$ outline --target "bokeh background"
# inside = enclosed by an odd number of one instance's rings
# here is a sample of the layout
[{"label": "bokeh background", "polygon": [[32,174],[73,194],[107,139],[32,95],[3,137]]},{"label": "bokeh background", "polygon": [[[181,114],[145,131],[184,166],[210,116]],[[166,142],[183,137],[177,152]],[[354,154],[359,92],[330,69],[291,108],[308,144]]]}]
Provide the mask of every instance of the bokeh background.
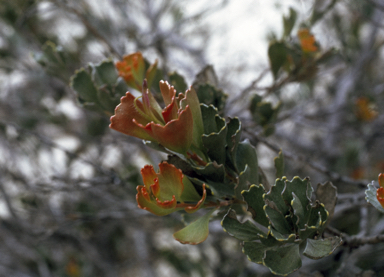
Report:
[{"label": "bokeh background", "polygon": [[[286,159],[286,174],[288,178],[309,176],[313,185],[331,180],[338,189],[339,196],[331,227],[345,233],[362,237],[383,234],[384,218],[364,200],[364,189],[384,168],[384,78],[384,0],[316,0],[298,1],[224,0],[220,1],[152,0],[133,1],[111,0],[1,0],[0,5],[0,276],[71,276],[271,276],[269,269],[249,262],[241,252],[240,244],[221,229],[219,218],[211,223],[209,237],[204,243],[194,246],[180,244],[172,239],[172,233],[183,225],[180,214],[174,214],[161,218],[138,209],[135,199],[135,187],[141,183],[140,168],[147,163],[156,164],[166,157],[146,147],[140,140],[122,135],[108,128],[109,117],[83,108],[69,85],[71,77],[77,69],[109,59],[116,61],[126,54],[140,50],[151,63],[158,59],[160,67],[166,71],[177,71],[191,85],[196,75],[207,65],[212,65],[217,75],[217,84],[228,95],[225,116],[238,116],[243,124],[243,136],[256,145],[260,166],[265,174],[265,182],[274,182],[273,159],[282,148]],[[300,79],[280,81],[273,79],[267,54],[269,42],[283,38],[283,16],[289,15],[289,8],[296,9],[298,20],[293,35],[301,25],[311,29],[320,51],[332,54]],[[342,246],[329,257],[318,261],[303,258],[304,266],[291,276],[384,276],[384,247],[382,242],[358,247]],[[273,133],[268,135],[249,109],[250,99],[256,94],[280,109],[273,123]],[[293,42],[299,40],[294,35],[288,39]],[[57,52],[48,53],[53,45]]]}]

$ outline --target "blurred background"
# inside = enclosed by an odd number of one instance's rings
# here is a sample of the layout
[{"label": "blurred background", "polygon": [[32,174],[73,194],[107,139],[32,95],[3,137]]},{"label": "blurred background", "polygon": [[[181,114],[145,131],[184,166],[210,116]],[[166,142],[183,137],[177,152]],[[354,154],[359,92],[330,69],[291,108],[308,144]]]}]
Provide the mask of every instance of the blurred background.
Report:
[{"label": "blurred background", "polygon": [[[216,85],[228,95],[224,116],[239,117],[243,125],[243,138],[249,139],[257,148],[259,164],[265,175],[264,182],[274,183],[273,159],[282,148],[286,159],[286,174],[288,178],[310,176],[312,185],[331,181],[338,188],[339,196],[331,227],[349,235],[370,236],[384,233],[384,217],[365,202],[365,186],[384,171],[384,50],[384,0],[313,0],[301,1],[221,0],[215,1],[157,0],[128,1],[116,0],[2,0],[0,4],[0,276],[71,276],[271,276],[269,269],[246,260],[238,242],[223,231],[218,220],[211,222],[209,239],[197,246],[183,245],[172,239],[172,233],[183,225],[180,214],[174,214],[160,218],[138,208],[135,200],[136,186],[142,183],[140,169],[144,164],[158,164],[165,156],[145,147],[141,140],[126,136],[109,129],[109,116],[83,108],[70,86],[70,78],[77,69],[109,59],[116,62],[124,55],[139,51],[152,63],[157,59],[161,68],[168,72],[176,71],[183,76],[190,87],[204,66],[212,65],[216,73]],[[303,259],[303,267],[291,276],[384,276],[384,245],[379,243],[357,247],[341,246],[330,256],[318,261]],[[304,26],[312,31],[319,53],[317,57],[300,65],[301,72],[286,72],[277,78],[272,73],[268,44],[280,40],[289,45],[297,45],[297,29]],[[255,94],[269,105],[268,116],[260,119],[260,112],[249,104],[256,102]],[[296,23],[291,34],[285,34],[283,22],[289,20],[292,8],[295,12]]]}]

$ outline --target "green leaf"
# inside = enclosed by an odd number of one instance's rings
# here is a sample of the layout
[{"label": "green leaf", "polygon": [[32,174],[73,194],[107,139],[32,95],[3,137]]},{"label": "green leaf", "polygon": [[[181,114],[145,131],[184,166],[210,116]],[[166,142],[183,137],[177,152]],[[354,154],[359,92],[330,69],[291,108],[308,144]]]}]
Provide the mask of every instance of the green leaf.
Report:
[{"label": "green leaf", "polygon": [[306,256],[312,259],[319,259],[329,255],[339,246],[342,244],[342,239],[339,237],[331,237],[320,240],[307,239],[307,242],[306,247],[303,253]]},{"label": "green leaf", "polygon": [[271,272],[277,275],[287,275],[295,271],[300,268],[302,264],[299,252],[299,244],[291,244],[289,245],[285,245],[281,247],[272,249],[266,251],[265,256],[263,260],[263,264],[269,268]]},{"label": "green leaf", "polygon": [[212,105],[208,106],[204,104],[201,104],[200,106],[201,110],[204,127],[204,134],[206,134],[217,133],[221,128],[218,129],[217,124],[216,115],[218,115],[218,113],[217,109],[213,106]]},{"label": "green leaf", "polygon": [[249,109],[252,115],[252,117],[255,122],[263,127],[265,137],[266,136],[272,134],[274,131],[274,124],[277,118],[278,112],[281,106],[281,102],[274,108],[273,108],[271,103],[262,101],[262,97],[256,94],[251,98],[251,105],[250,103]]},{"label": "green leaf", "polygon": [[206,184],[206,188],[210,191],[213,196],[224,199],[225,198],[233,198],[234,192],[234,184],[230,182],[226,181],[222,183],[223,182],[216,182],[208,180],[209,181],[203,181],[196,178],[195,178],[191,180],[194,184],[199,184],[201,187],[204,182]]},{"label": "green leaf", "polygon": [[298,220],[295,222],[299,227],[300,228],[304,228],[306,222],[305,221],[306,211],[304,211],[304,208],[298,197],[293,193],[293,199],[291,203],[294,213]]},{"label": "green leaf", "polygon": [[276,156],[274,159],[274,163],[276,171],[276,178],[282,178],[284,175],[284,158],[282,152],[283,151],[280,151],[277,158]]},{"label": "green leaf", "polygon": [[265,205],[264,208],[265,213],[267,216],[273,227],[280,233],[284,235],[293,233],[285,217],[278,211],[274,209],[267,205]]},{"label": "green leaf", "polygon": [[114,85],[119,76],[118,75],[114,64],[112,60],[105,60],[100,63],[92,67],[92,75],[94,76],[94,80],[96,81],[98,85],[107,84]]},{"label": "green leaf", "polygon": [[107,88],[103,87],[98,90],[97,95],[98,101],[100,106],[104,111],[108,111],[111,114],[113,114],[116,107],[120,102],[120,99],[117,97],[111,97],[111,96]]},{"label": "green leaf", "polygon": [[184,244],[194,244],[192,245],[198,244],[202,242],[208,237],[209,231],[209,221],[212,214],[216,209],[213,209],[206,214],[190,224],[184,228],[173,234],[173,237],[180,242]]},{"label": "green leaf", "polygon": [[384,209],[381,205],[379,201],[377,200],[377,196],[376,194],[377,190],[373,184],[373,181],[372,184],[368,184],[368,189],[365,191],[366,197],[367,202],[371,203],[377,210],[384,213]]},{"label": "green leaf", "polygon": [[290,181],[285,181],[285,188],[282,194],[283,199],[289,203],[293,200],[293,193],[299,198],[302,205],[303,205],[304,209],[308,210],[309,208],[310,200],[308,197],[308,190],[311,190],[312,188],[309,182],[309,178],[300,179],[300,178],[296,176]]},{"label": "green leaf", "polygon": [[247,177],[247,182],[249,182],[249,185],[254,184],[258,184],[258,162],[256,152],[254,147],[250,144],[248,140],[244,140],[246,141],[239,143],[237,147],[236,158],[236,167],[239,173],[245,170],[246,164],[249,168],[249,174]]},{"label": "green leaf", "polygon": [[268,54],[270,62],[272,72],[275,79],[277,79],[279,70],[284,64],[287,60],[287,53],[286,46],[284,42],[280,42],[276,41],[274,42],[273,42],[269,45]]},{"label": "green leaf", "polygon": [[243,248],[242,250],[249,260],[255,263],[257,263],[261,264],[265,255],[265,251],[269,249],[271,249],[271,247],[270,247],[258,242],[244,242]]},{"label": "green leaf", "polygon": [[284,176],[284,178],[276,180],[274,185],[272,185],[270,191],[266,194],[264,196],[264,200],[272,201],[283,215],[285,215],[289,214],[289,208],[282,197],[282,192],[284,191],[286,178]]},{"label": "green leaf", "polygon": [[219,165],[215,162],[211,163],[208,163],[205,167],[201,166],[194,166],[192,167],[200,180],[200,181],[194,179],[194,182],[204,182],[212,192],[213,195],[219,198],[224,197],[228,197],[232,198],[234,194],[234,188],[235,184],[229,181],[229,179],[225,177],[225,169],[223,165]]},{"label": "green leaf", "polygon": [[66,64],[67,57],[66,53],[63,51],[62,47],[58,46],[50,41],[44,43],[42,48],[42,52],[38,53],[33,53],[32,56],[46,71],[48,73],[55,76],[67,81],[68,76],[67,75],[67,62]]},{"label": "green leaf", "polygon": [[216,123],[217,129],[221,126],[222,126],[220,130],[219,131],[215,133],[211,133],[207,135],[203,133],[202,140],[203,144],[206,149],[207,149],[207,153],[209,157],[212,161],[215,161],[219,164],[225,164],[226,156],[226,143],[227,131],[226,124],[225,120],[217,116],[216,117]]},{"label": "green leaf", "polygon": [[295,24],[297,17],[297,12],[292,8],[290,8],[290,13],[288,17],[283,16],[283,18],[284,32],[283,37],[287,37],[290,36],[292,30]]},{"label": "green leaf", "polygon": [[245,168],[238,176],[238,179],[237,184],[235,187],[235,194],[236,198],[241,199],[242,195],[242,191],[247,190],[249,187],[251,185],[249,181],[251,174],[250,168],[249,168],[247,164]]},{"label": "green leaf", "polygon": [[169,83],[175,88],[177,92],[185,92],[188,88],[188,87],[184,79],[184,77],[176,72],[173,72],[169,74]]},{"label": "green leaf", "polygon": [[324,204],[325,209],[327,210],[329,214],[329,218],[332,218],[337,200],[337,188],[331,183],[333,182],[327,182],[324,184],[318,184],[317,186],[316,193],[316,197],[319,202]]},{"label": "green leaf", "polygon": [[248,220],[243,223],[239,222],[236,215],[235,210],[229,209],[227,214],[226,214],[221,222],[221,224],[225,232],[226,232],[238,239],[242,241],[251,241],[258,240],[261,236],[266,238],[267,234],[258,228],[252,223]]},{"label": "green leaf", "polygon": [[320,223],[320,219],[321,220],[319,216],[318,221],[315,226],[311,226],[305,225],[305,228],[299,230],[299,235],[300,239],[304,241],[304,240],[308,238],[312,238],[316,235],[319,235],[318,229],[319,229],[321,221]]},{"label": "green leaf", "polygon": [[84,67],[81,69],[76,71],[74,76],[72,76],[71,80],[71,84],[70,84],[72,88],[77,94],[80,99],[85,102],[98,103],[97,94],[97,89],[93,82],[91,77],[89,73],[85,71]]},{"label": "green leaf", "polygon": [[240,120],[236,117],[234,118],[229,118],[229,122],[227,124],[228,131],[227,134],[227,145],[229,149],[229,150],[234,151],[234,149],[237,145],[239,142],[241,134],[241,124]]},{"label": "green leaf", "polygon": [[208,65],[205,67],[197,74],[195,79],[193,83],[193,87],[197,87],[197,86],[205,84],[209,84],[216,87],[217,85],[218,87],[218,79],[215,72],[213,67],[210,65]]},{"label": "green leaf", "polygon": [[223,165],[219,165],[216,163],[209,163],[205,166],[192,166],[197,174],[200,175],[203,180],[209,180],[221,183],[224,183],[225,175],[225,170]]},{"label": "green leaf", "polygon": [[125,95],[128,90],[128,87],[125,81],[120,76],[116,81],[115,85],[114,86],[115,91],[115,96],[120,97]]},{"label": "green leaf", "polygon": [[307,225],[310,226],[316,226],[316,227],[320,233],[321,230],[323,226],[324,227],[328,217],[328,213],[324,207],[325,206],[317,201],[316,202],[315,206],[313,206],[311,207],[307,222]]},{"label": "green leaf", "polygon": [[203,103],[207,105],[211,105],[215,106],[218,110],[220,112],[224,109],[226,100],[228,96],[221,90],[216,88],[216,87],[209,84],[204,84],[197,86],[193,86],[195,89],[199,99],[200,103]]},{"label": "green leaf", "polygon": [[252,215],[253,219],[258,223],[266,227],[269,225],[269,221],[265,214],[264,210],[263,208],[265,204],[263,198],[263,196],[265,192],[264,188],[261,184],[259,185],[252,185],[248,191],[244,191],[243,190],[242,195],[248,206],[248,210]]},{"label": "green leaf", "polygon": [[208,105],[212,105],[211,104],[217,108],[221,115],[224,108],[226,100],[228,96],[221,90],[217,88],[219,84],[218,79],[214,70],[212,66],[208,65],[200,72],[196,75],[196,79],[193,83],[192,87],[196,90],[200,103],[204,103]]}]

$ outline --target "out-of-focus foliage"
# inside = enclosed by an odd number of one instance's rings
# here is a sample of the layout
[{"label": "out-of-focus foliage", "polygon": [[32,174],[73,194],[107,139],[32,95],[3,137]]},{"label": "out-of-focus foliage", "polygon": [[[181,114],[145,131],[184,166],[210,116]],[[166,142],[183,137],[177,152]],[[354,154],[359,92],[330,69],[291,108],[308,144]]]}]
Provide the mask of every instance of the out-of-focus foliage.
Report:
[{"label": "out-of-focus foliage", "polygon": [[[116,72],[112,72],[111,65],[122,59],[125,54],[142,51],[151,63],[158,59],[157,69],[163,72],[178,72],[163,76],[182,93],[193,84],[201,102],[207,103],[203,116],[216,118],[210,126],[214,135],[205,137],[204,144],[210,150],[221,144],[227,145],[226,152],[207,151],[213,161],[223,161],[241,177],[235,192],[240,199],[242,190],[249,190],[249,183],[262,183],[267,190],[276,178],[273,157],[283,148],[284,168],[278,158],[276,165],[278,177],[310,176],[312,185],[331,181],[339,192],[337,201],[333,188],[315,189],[317,198],[330,199],[337,204],[321,238],[325,241],[336,235],[343,237],[343,244],[327,257],[317,261],[303,258],[301,268],[291,276],[383,276],[383,242],[384,216],[364,200],[366,185],[377,178],[377,174],[384,171],[383,138],[384,117],[383,52],[384,2],[377,0],[364,1],[314,0],[309,13],[293,7],[281,14],[282,33],[272,34],[265,54],[269,61],[260,72],[256,70],[251,84],[238,83],[236,78],[216,74],[211,66],[206,67],[210,32],[217,31],[202,24],[203,20],[216,12],[230,0],[207,7],[192,16],[188,16],[186,1],[131,1],[15,0],[0,2],[0,228],[0,272],[5,276],[270,276],[270,271],[264,267],[247,261],[241,250],[251,253],[246,245],[240,246],[237,240],[224,233],[216,221],[210,224],[210,237],[198,246],[182,246],[173,241],[171,234],[193,220],[186,214],[172,214],[160,219],[138,208],[135,200],[136,186],[143,184],[138,169],[145,163],[156,164],[165,159],[188,172],[201,170],[203,175],[224,173],[212,166],[189,168],[176,156],[167,157],[147,149],[141,141],[110,130],[108,118],[125,89]],[[256,146],[259,162],[248,165],[241,163],[239,158],[254,152],[251,143]],[[235,203],[232,207],[241,223],[252,215]],[[207,178],[206,182],[215,195],[228,196],[220,185]],[[81,82],[70,85],[70,78],[78,68]],[[109,70],[108,80],[99,80],[98,70]],[[275,261],[269,254],[261,258],[269,265]],[[371,198],[377,186],[375,182],[368,186]],[[214,214],[219,220],[226,214]],[[241,142],[246,137],[250,142]]]}]

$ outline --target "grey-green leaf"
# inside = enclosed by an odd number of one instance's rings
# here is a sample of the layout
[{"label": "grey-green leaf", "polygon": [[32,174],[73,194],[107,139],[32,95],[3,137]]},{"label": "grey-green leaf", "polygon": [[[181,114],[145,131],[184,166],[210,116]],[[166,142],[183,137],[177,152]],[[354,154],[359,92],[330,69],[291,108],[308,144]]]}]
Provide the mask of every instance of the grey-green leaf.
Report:
[{"label": "grey-green leaf", "polygon": [[271,249],[271,247],[265,245],[258,242],[244,242],[243,248],[242,250],[245,255],[247,255],[247,258],[252,262],[261,264],[265,255],[265,251],[269,249]]},{"label": "grey-green leaf", "polygon": [[339,246],[341,245],[342,241],[343,240],[339,237],[331,237],[320,240],[307,239],[307,242],[306,247],[303,253],[306,256],[312,259],[319,259],[329,255]]},{"label": "grey-green leaf", "polygon": [[368,184],[368,189],[365,191],[366,197],[367,202],[371,203],[377,210],[384,213],[384,209],[381,205],[379,201],[377,199],[377,194],[376,196],[377,190],[373,184],[373,181],[372,184]]},{"label": "grey-green leaf", "polygon": [[267,237],[266,233],[261,230],[248,220],[243,223],[239,222],[236,215],[235,211],[231,209],[229,209],[227,214],[226,214],[221,222],[223,229],[231,235],[240,240],[245,241],[252,241],[257,240],[261,237],[259,236]]},{"label": "grey-green leaf", "polygon": [[264,192],[265,194],[264,187],[261,185],[252,185],[248,191],[244,191],[243,190],[242,195],[245,201],[247,202],[248,206],[248,210],[252,215],[254,220],[260,224],[267,227],[269,225],[269,221],[265,214],[263,207],[264,207],[265,203],[263,199]]},{"label": "grey-green leaf", "polygon": [[249,172],[248,180],[249,184],[258,184],[258,162],[256,153],[255,148],[248,142],[250,141],[245,140],[245,141],[238,144],[236,156],[236,166],[238,170],[238,172],[241,172],[245,170],[246,165],[248,165],[250,171]]},{"label": "grey-green leaf", "polygon": [[267,216],[272,225],[279,233],[284,234],[289,234],[293,233],[293,230],[291,230],[289,225],[284,216],[279,212],[267,205],[263,207],[265,208],[264,209],[265,213]]},{"label": "grey-green leaf", "polygon": [[97,97],[97,89],[94,84],[91,78],[90,74],[83,69],[79,69],[81,70],[76,71],[74,76],[71,79],[71,86],[72,88],[84,102],[91,102],[96,103],[98,102]]},{"label": "grey-green leaf", "polygon": [[287,275],[295,271],[300,268],[302,264],[299,252],[299,244],[290,244],[282,247],[272,249],[266,251],[265,256],[263,260],[263,264],[269,268],[271,272],[277,275]]},{"label": "grey-green leaf", "polygon": [[284,158],[282,152],[283,151],[280,151],[277,157],[274,158],[274,163],[276,171],[276,178],[282,178],[284,175]]},{"label": "grey-green leaf", "polygon": [[279,70],[283,66],[287,59],[287,53],[286,46],[283,42],[279,42],[275,41],[275,42],[271,43],[268,50],[268,54],[271,66],[271,68],[274,78],[277,79]]},{"label": "grey-green leaf", "polygon": [[316,191],[316,196],[318,201],[322,203],[323,203],[325,208],[328,212],[329,213],[329,217],[332,218],[334,211],[337,199],[337,188],[331,183],[333,182],[327,182],[324,184],[318,184]]}]

